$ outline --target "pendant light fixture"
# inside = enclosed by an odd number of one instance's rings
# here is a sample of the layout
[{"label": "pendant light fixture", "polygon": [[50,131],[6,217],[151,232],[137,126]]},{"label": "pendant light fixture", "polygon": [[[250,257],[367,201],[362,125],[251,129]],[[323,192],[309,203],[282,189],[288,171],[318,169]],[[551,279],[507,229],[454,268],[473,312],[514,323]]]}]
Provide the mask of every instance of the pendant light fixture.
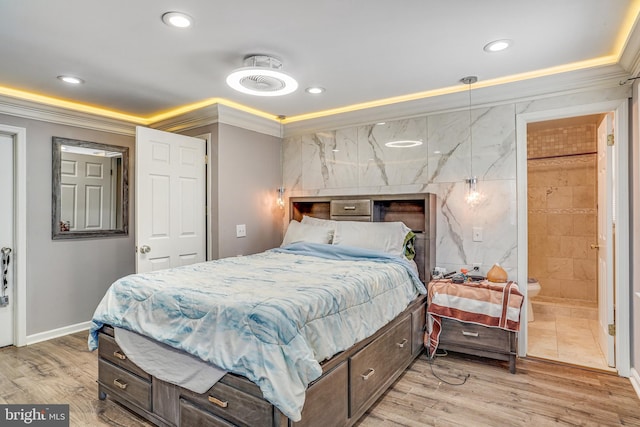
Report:
[{"label": "pendant light fixture", "polygon": [[478,80],[477,76],[462,77],[461,82],[468,85],[469,109],[468,107],[469,117],[469,133],[470,155],[470,177],[465,179],[465,181],[468,185],[467,194],[465,198],[468,205],[473,206],[477,205],[482,200],[482,195],[478,189],[478,178],[473,173],[473,141],[472,124],[471,101],[471,85],[477,82]]}]

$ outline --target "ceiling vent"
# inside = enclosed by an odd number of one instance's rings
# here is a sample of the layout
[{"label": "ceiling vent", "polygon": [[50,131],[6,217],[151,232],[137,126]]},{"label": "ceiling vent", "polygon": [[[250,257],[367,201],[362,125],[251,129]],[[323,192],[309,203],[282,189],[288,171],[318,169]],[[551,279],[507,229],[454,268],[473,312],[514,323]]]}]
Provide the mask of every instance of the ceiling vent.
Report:
[{"label": "ceiling vent", "polygon": [[244,67],[234,70],[226,79],[228,85],[234,89],[243,93],[259,96],[279,96],[288,94],[294,92],[298,86],[297,80],[282,71],[282,63],[279,59],[265,55],[251,55],[244,58]]}]

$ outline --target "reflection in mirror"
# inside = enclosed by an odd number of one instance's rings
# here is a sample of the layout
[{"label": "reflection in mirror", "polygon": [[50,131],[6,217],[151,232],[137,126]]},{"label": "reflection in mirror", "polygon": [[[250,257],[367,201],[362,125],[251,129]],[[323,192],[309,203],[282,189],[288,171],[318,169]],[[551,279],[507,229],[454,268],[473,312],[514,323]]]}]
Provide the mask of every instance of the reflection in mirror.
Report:
[{"label": "reflection in mirror", "polygon": [[57,137],[53,137],[52,168],[52,239],[62,239],[96,237],[128,234],[128,147],[123,147]]}]

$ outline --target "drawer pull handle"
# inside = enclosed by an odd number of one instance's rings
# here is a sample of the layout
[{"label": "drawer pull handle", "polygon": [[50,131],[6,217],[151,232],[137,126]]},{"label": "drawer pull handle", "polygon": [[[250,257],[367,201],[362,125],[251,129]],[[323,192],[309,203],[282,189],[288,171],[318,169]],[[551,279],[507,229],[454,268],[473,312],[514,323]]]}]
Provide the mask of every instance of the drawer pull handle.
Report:
[{"label": "drawer pull handle", "polygon": [[356,207],[354,206],[344,206],[344,210],[356,210]]},{"label": "drawer pull handle", "polygon": [[128,384],[123,382],[122,383],[120,379],[114,379],[113,384],[119,388],[123,390],[124,390],[127,388]]},{"label": "drawer pull handle", "polygon": [[229,402],[220,400],[212,396],[208,396],[208,401],[218,406],[223,408],[227,408],[228,407],[228,403]]},{"label": "drawer pull handle", "polygon": [[408,341],[408,338],[407,340],[406,338],[401,341],[403,342],[397,343],[397,345],[399,348],[404,348],[404,347]]},{"label": "drawer pull handle", "polygon": [[462,333],[464,336],[477,337],[479,336],[479,334],[478,332],[474,332],[464,331],[463,329]]},{"label": "drawer pull handle", "polygon": [[114,351],[113,356],[121,360],[125,360],[128,358],[124,354],[118,351]]},{"label": "drawer pull handle", "polygon": [[361,376],[365,381],[369,379],[375,372],[376,371],[372,368],[369,368],[366,374],[361,374]]}]

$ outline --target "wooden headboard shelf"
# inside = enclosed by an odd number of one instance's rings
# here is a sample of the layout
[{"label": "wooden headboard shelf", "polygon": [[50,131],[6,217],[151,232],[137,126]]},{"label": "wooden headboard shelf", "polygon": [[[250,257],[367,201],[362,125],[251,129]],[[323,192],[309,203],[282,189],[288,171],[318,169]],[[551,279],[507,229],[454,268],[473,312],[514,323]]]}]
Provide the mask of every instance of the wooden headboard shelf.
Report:
[{"label": "wooden headboard shelf", "polygon": [[415,194],[329,196],[293,197],[289,199],[290,211],[290,219],[301,221],[304,215],[324,219],[368,221],[375,222],[388,222],[401,221],[416,233],[416,259],[421,279],[426,283],[430,278],[430,272],[435,263],[435,206],[436,200],[435,195],[428,193],[417,193]]}]

